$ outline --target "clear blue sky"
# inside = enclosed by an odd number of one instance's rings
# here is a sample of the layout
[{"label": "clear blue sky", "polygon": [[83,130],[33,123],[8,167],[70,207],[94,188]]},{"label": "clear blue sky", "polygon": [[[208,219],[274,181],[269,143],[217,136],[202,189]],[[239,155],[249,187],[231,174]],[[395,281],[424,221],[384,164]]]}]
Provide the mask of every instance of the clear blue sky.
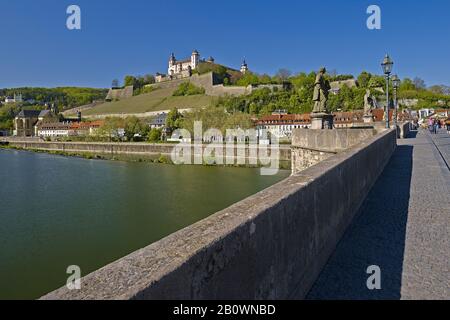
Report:
[{"label": "clear blue sky", "polygon": [[[109,87],[113,78],[123,79],[126,74],[134,75],[166,71],[168,58],[172,50],[178,58],[188,57],[193,49],[198,49],[203,57],[214,56],[217,62],[238,68],[243,57],[247,59],[250,69],[257,72],[273,74],[280,68],[287,68],[294,72],[315,70],[324,65],[330,70],[335,69],[340,73],[358,74],[363,70],[380,73],[380,62],[387,51],[396,62],[394,71],[402,77],[422,77],[427,85],[450,84],[450,18],[450,1],[438,0],[417,1],[397,0],[339,0],[306,1],[300,0],[207,0],[133,0],[129,1],[105,0],[0,0],[1,17],[0,22],[0,87],[37,86],[78,86]],[[82,31],[69,31],[66,27],[66,8],[71,4],[78,4],[82,11]],[[382,10],[382,29],[378,31],[368,30],[366,9],[371,4],[378,4]]]}]

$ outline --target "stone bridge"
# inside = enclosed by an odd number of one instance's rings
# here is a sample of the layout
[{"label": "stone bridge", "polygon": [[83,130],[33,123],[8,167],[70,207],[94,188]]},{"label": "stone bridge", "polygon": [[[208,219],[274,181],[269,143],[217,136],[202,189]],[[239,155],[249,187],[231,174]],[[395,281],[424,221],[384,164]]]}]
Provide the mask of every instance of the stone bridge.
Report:
[{"label": "stone bridge", "polygon": [[[70,291],[62,288],[46,295],[43,299],[321,299],[348,298],[352,299],[449,298],[449,285],[450,175],[448,167],[450,135],[442,134],[431,138],[426,132],[398,142],[394,130],[378,132],[363,128],[359,131],[345,130],[316,134],[309,132],[298,137],[292,156],[294,162],[305,155],[311,160],[308,164],[293,165],[294,174],[285,180],[205,219],[83,277],[81,290]],[[372,264],[381,268],[382,290],[369,290],[366,285],[367,269]]]}]

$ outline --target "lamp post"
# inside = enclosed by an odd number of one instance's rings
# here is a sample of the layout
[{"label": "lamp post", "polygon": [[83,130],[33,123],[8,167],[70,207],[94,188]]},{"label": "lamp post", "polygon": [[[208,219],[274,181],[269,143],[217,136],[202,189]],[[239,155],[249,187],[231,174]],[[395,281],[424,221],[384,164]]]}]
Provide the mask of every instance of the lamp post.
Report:
[{"label": "lamp post", "polygon": [[397,91],[398,89],[400,84],[400,80],[398,76],[397,75],[393,75],[392,78],[392,82],[394,90],[394,115],[393,113],[394,121],[394,126],[396,130],[397,128],[397,118],[398,108]]},{"label": "lamp post", "polygon": [[392,71],[393,65],[394,64],[388,54],[386,54],[386,55],[381,65],[382,65],[383,71],[386,77],[386,108],[385,112],[386,116],[386,127],[388,130],[390,126],[389,123],[389,85],[390,75]]}]

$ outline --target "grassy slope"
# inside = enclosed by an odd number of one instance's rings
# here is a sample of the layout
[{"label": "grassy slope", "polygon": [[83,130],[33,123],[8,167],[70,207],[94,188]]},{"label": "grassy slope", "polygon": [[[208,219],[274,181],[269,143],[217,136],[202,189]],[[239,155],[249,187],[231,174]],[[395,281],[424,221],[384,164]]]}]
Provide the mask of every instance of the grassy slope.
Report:
[{"label": "grassy slope", "polygon": [[140,113],[153,111],[168,110],[174,107],[181,109],[190,108],[198,108],[208,106],[214,97],[203,95],[180,97],[173,97],[172,95],[175,90],[173,87],[169,89],[158,89],[148,94],[141,95],[115,102],[104,103],[82,113],[85,115],[110,114],[131,113]]}]

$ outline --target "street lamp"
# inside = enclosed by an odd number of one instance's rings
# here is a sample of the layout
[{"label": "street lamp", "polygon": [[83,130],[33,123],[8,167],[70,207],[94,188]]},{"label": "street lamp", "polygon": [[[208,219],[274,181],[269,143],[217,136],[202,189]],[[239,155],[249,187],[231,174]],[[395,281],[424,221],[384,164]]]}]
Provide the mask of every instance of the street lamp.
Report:
[{"label": "street lamp", "polygon": [[394,121],[394,126],[396,130],[397,128],[397,122],[398,104],[397,95],[397,91],[400,85],[400,79],[397,75],[393,75],[392,78],[392,82],[394,90],[394,115],[393,113]]},{"label": "street lamp", "polygon": [[392,71],[393,65],[394,64],[388,54],[386,54],[386,55],[381,65],[382,65],[383,71],[386,77],[386,102],[387,100],[385,113],[386,115],[386,128],[389,129],[389,83],[390,75]]}]

